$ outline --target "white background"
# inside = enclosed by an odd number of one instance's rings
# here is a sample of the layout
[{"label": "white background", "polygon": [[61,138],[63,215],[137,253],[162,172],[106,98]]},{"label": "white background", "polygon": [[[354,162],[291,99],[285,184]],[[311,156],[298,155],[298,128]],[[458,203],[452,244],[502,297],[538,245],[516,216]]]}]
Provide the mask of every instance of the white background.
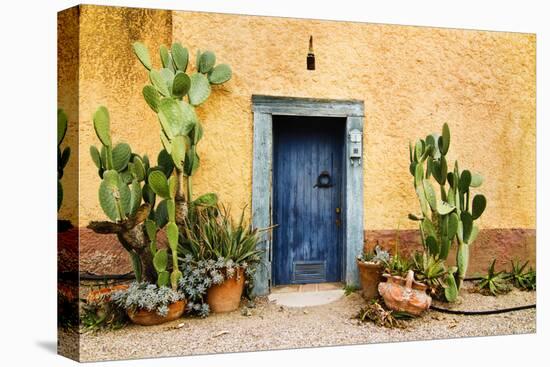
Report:
[{"label": "white background", "polygon": [[[0,8],[1,22],[0,67],[0,144],[2,163],[0,178],[0,275],[0,360],[3,366],[63,366],[76,364],[55,354],[56,336],[56,152],[56,11],[78,4],[74,1],[12,1],[2,1]],[[538,228],[537,232],[538,310],[537,335],[457,339],[453,340],[324,348],[157,359],[97,364],[123,366],[244,366],[353,365],[419,365],[464,366],[487,365],[504,366],[541,365],[548,352],[548,281],[549,232],[547,207],[549,203],[548,156],[550,134],[548,124],[550,19],[544,1],[517,0],[513,1],[350,1],[342,0],[326,2],[316,1],[203,1],[122,0],[118,1],[95,1],[96,4],[280,16],[507,31],[537,33],[537,112],[538,170]],[[490,153],[480,148],[480,159],[490,159]]]}]

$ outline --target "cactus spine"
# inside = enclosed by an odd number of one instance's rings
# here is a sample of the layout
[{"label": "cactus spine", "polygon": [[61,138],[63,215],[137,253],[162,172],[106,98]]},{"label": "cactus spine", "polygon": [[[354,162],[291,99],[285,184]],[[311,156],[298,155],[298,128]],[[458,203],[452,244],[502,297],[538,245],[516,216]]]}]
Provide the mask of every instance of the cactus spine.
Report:
[{"label": "cactus spine", "polygon": [[[432,134],[409,145],[410,173],[414,176],[413,183],[419,201],[422,215],[409,214],[409,219],[419,221],[419,226],[422,243],[427,252],[437,258],[446,260],[448,256],[453,243],[456,243],[456,267],[449,268],[446,283],[445,295],[448,301],[455,301],[466,274],[469,258],[469,249],[475,240],[479,231],[478,227],[474,223],[483,213],[486,207],[486,197],[478,193],[471,201],[471,190],[482,185],[483,177],[468,170],[461,171],[456,161],[453,170],[449,172],[446,157],[449,150],[451,138],[449,126],[445,123],[440,134]],[[431,181],[432,176],[439,186],[439,198]]]}]

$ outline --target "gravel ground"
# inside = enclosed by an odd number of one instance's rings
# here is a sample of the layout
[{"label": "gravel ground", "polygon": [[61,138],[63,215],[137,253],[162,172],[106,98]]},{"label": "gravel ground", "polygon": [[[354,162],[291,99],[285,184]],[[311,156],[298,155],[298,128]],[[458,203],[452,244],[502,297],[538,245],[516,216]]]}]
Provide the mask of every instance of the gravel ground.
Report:
[{"label": "gravel ground", "polygon": [[[429,311],[423,317],[408,321],[406,329],[390,329],[378,327],[371,323],[360,324],[353,318],[365,303],[358,294],[353,294],[330,304],[302,309],[294,308],[284,308],[268,302],[266,298],[258,299],[255,306],[246,317],[240,310],[227,314],[214,314],[205,319],[185,318],[166,324],[149,327],[131,325],[123,329],[114,331],[103,331],[81,335],[80,344],[80,357],[82,361],[108,360],[249,351],[358,344],[480,336],[532,333],[536,332],[536,311],[532,309],[494,315],[478,316],[461,316]],[[516,291],[497,297],[484,296],[476,293],[470,293],[466,287],[462,292],[460,303],[452,309],[482,310],[518,306],[536,302],[536,293]],[[65,335],[73,340],[75,336],[60,330],[60,338]],[[67,350],[72,346],[61,343],[60,350]]]}]

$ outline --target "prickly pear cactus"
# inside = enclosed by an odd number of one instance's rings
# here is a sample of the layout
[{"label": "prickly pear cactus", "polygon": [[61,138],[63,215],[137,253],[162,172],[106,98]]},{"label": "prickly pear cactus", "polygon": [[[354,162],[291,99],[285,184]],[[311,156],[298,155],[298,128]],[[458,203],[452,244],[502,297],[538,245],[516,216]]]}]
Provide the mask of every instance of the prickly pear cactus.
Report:
[{"label": "prickly pear cactus", "polygon": [[64,169],[68,162],[70,155],[70,147],[66,147],[61,151],[61,145],[65,137],[67,131],[68,121],[67,117],[65,113],[62,109],[58,109],[57,114],[57,153],[58,185],[58,189],[57,210],[59,211],[61,207],[63,199],[63,187],[61,181],[64,174]]},{"label": "prickly pear cactus", "polygon": [[[177,287],[179,279],[182,275],[178,265],[179,224],[183,221],[182,217],[193,206],[216,206],[218,197],[212,193],[207,193],[193,200],[191,176],[196,172],[200,165],[200,159],[197,150],[197,145],[204,133],[195,109],[209,98],[212,91],[211,85],[218,85],[227,82],[232,76],[231,68],[225,64],[216,65],[216,56],[212,51],[198,52],[194,72],[189,71],[189,51],[179,43],[174,43],[171,47],[161,46],[159,52],[162,69],[153,69],[147,46],[137,41],[133,46],[135,55],[147,71],[150,84],[144,86],[142,93],[146,103],[157,115],[161,128],[160,138],[164,149],[159,153],[157,167],[142,169],[136,161],[130,168],[130,175],[123,174],[133,155],[126,145],[116,145],[113,149],[108,132],[108,114],[105,109],[100,111],[96,131],[103,144],[102,152],[92,147],[91,154],[102,175],[105,170],[113,170],[123,176],[132,177],[139,182],[144,176],[146,181],[141,190],[142,198],[154,208],[150,217],[145,223],[146,235],[151,239],[149,246],[154,262],[158,285],[172,284],[173,289]],[[169,252],[156,251],[156,234],[159,228],[165,226],[169,245]],[[113,189],[105,194],[111,219],[125,219],[112,209],[117,200],[116,195],[123,197]],[[172,257],[172,271],[168,277],[167,262],[169,253]],[[182,184],[185,176],[186,181],[187,197],[183,195]],[[155,208],[156,195],[162,199]],[[120,205],[122,214],[126,212],[126,206]]]},{"label": "prickly pear cactus", "polygon": [[[447,259],[452,247],[456,247],[456,260],[457,268],[449,269],[445,281],[446,286],[445,295],[448,301],[453,302],[457,297],[468,267],[470,245],[474,243],[480,229],[474,223],[482,216],[487,204],[485,196],[478,194],[472,197],[472,189],[480,187],[483,181],[483,176],[468,170],[460,170],[456,161],[451,172],[449,170],[446,156],[449,151],[451,139],[449,126],[445,123],[441,135],[433,134],[409,144],[410,172],[414,176],[413,183],[419,201],[422,215],[410,214],[408,218],[419,222],[420,231],[422,242],[426,251],[440,259]],[[432,184],[432,178],[439,187],[439,195]]]},{"label": "prickly pear cactus", "polygon": [[102,144],[101,151],[95,146],[90,146],[90,153],[92,160],[98,169],[98,173],[102,180],[99,190],[99,199],[100,205],[106,215],[113,221],[117,222],[125,220],[135,215],[142,202],[142,183],[145,177],[143,162],[142,158],[131,151],[131,147],[125,143],[118,143],[113,147],[110,130],[110,119],[108,110],[102,106],[94,113],[93,119],[94,127],[99,140]]},{"label": "prickly pear cactus", "polygon": [[[101,233],[117,233],[122,244],[129,253],[137,280],[141,281],[142,276],[147,275],[147,280],[151,282],[156,281],[158,285],[169,285],[170,278],[163,260],[164,256],[163,252],[156,249],[156,238],[158,230],[168,223],[161,218],[168,217],[165,205],[159,205],[155,210],[156,196],[170,198],[171,193],[166,176],[171,176],[174,168],[170,155],[164,150],[160,152],[157,166],[151,167],[147,155],[141,156],[133,152],[130,146],[122,142],[113,144],[110,128],[110,117],[107,108],[100,106],[93,116],[94,129],[101,144],[100,150],[95,146],[90,147],[91,158],[98,170],[98,174],[101,179],[98,194],[99,203],[106,216],[115,224],[114,226],[107,222],[93,224],[91,228]],[[149,59],[142,52],[140,59],[145,66]],[[177,271],[177,252],[173,252],[174,266]],[[130,243],[128,237],[135,240],[143,238],[144,242]],[[143,212],[147,213],[147,218],[143,217]],[[58,140],[63,134],[58,133]],[[142,251],[145,246],[149,251]],[[150,274],[156,272],[156,276]]]},{"label": "prickly pear cactus", "polygon": [[[168,180],[162,171],[157,170],[151,172],[149,176],[149,183],[152,190],[155,194],[164,199],[165,206],[168,222],[166,225],[166,232],[172,256],[172,272],[169,279],[170,283],[174,289],[178,287],[178,281],[182,274],[179,269],[178,260],[178,245],[179,229],[176,223],[175,198],[177,189],[176,184],[176,176],[171,176]],[[166,270],[166,265],[162,268],[155,266],[157,271],[165,272]],[[167,282],[167,276],[163,272],[162,275],[162,282]],[[155,256],[159,256],[160,251],[158,251]],[[159,272],[159,278],[161,273]],[[153,226],[153,224],[148,225]]]},{"label": "prickly pear cactus", "polygon": [[[162,68],[158,70],[152,68],[147,47],[139,42],[135,42],[133,46],[135,55],[145,67],[149,75],[150,84],[143,87],[143,95],[146,103],[158,116],[161,126],[161,142],[177,173],[177,179],[176,186],[180,186],[184,177],[186,178],[187,200],[191,205],[211,206],[217,204],[217,197],[210,193],[203,197],[193,200],[192,185],[192,177],[200,166],[200,160],[197,150],[197,145],[202,137],[202,126],[195,111],[196,107],[205,103],[213,91],[211,85],[220,85],[230,80],[232,73],[230,66],[226,64],[216,64],[216,55],[211,51],[197,52],[196,58],[195,71],[191,71],[189,67],[189,51],[179,43],[175,43],[169,48],[163,45],[158,49]],[[178,189],[176,192],[175,203],[180,204],[184,198]]]}]

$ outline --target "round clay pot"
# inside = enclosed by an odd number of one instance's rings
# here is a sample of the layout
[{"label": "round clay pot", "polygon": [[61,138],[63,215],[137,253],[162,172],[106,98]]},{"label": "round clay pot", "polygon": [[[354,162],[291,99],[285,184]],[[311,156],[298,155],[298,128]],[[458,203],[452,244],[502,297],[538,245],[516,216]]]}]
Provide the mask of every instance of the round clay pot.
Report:
[{"label": "round clay pot", "polygon": [[396,311],[403,311],[417,316],[429,308],[432,300],[430,296],[426,294],[427,285],[414,280],[414,272],[410,269],[405,279],[399,276],[392,276],[388,274],[382,275],[388,280],[378,285],[379,292],[382,296],[387,307]]},{"label": "round clay pot", "polygon": [[238,309],[244,288],[245,277],[243,268],[237,268],[235,276],[233,278],[225,279],[224,282],[218,285],[214,285],[209,288],[207,294],[207,302],[212,312],[220,313],[233,311]]},{"label": "round clay pot", "polygon": [[378,284],[382,281],[383,267],[381,264],[373,263],[369,263],[357,260],[357,264],[359,269],[361,286],[362,286],[362,294],[364,298],[368,300],[373,299],[378,297]]},{"label": "round clay pot", "polygon": [[186,300],[181,300],[168,305],[168,314],[165,316],[161,316],[157,314],[155,310],[151,311],[141,309],[136,311],[127,311],[127,313],[132,322],[139,325],[147,326],[156,325],[175,320],[181,317],[185,309],[186,304]]}]

